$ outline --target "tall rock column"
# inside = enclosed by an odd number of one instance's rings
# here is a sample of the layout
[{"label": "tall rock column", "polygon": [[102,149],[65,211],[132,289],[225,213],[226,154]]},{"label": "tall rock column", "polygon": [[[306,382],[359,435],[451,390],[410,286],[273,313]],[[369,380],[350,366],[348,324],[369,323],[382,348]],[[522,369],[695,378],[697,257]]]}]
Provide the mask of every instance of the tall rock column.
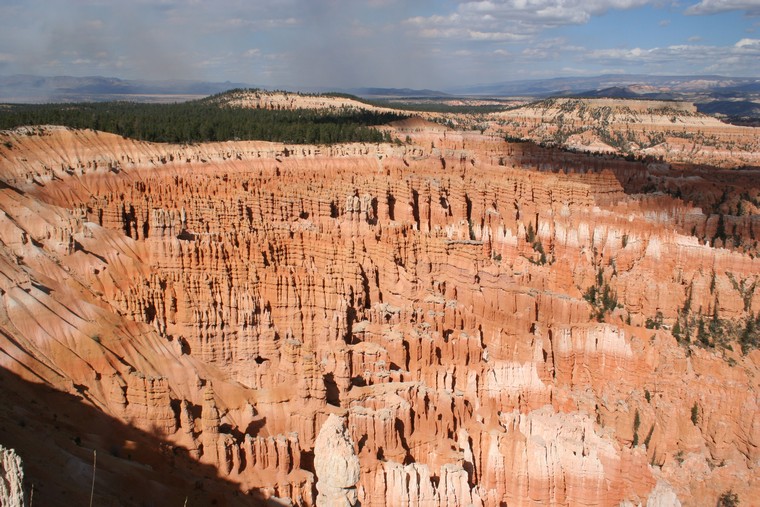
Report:
[{"label": "tall rock column", "polygon": [[23,479],[23,471],[21,459],[13,449],[7,449],[0,445],[0,505],[10,507],[24,507]]},{"label": "tall rock column", "polygon": [[201,418],[203,453],[203,460],[218,467],[222,465],[224,454],[219,452],[220,435],[219,434],[220,418],[215,399],[215,393],[210,382],[204,392],[204,399],[202,407]]},{"label": "tall rock column", "polygon": [[317,507],[352,507],[358,504],[357,492],[355,485],[359,482],[360,470],[359,461],[355,453],[353,443],[350,439],[343,419],[335,414],[331,414],[321,428],[314,447],[314,464],[317,477],[317,485],[318,495],[316,503]]}]

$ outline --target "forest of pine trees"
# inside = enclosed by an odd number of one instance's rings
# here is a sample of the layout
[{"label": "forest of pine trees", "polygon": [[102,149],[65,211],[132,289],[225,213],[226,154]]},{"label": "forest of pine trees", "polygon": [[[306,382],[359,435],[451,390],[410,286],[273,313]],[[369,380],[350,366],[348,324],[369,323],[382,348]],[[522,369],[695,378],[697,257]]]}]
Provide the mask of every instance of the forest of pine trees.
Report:
[{"label": "forest of pine trees", "polygon": [[114,102],[58,104],[7,104],[0,107],[0,129],[9,129],[21,126],[56,125],[109,132],[133,139],[157,142],[183,143],[236,140],[260,140],[304,144],[326,144],[346,142],[390,142],[389,136],[371,127],[401,119],[406,116],[393,113],[381,113],[349,108],[330,110],[299,109],[291,110],[273,110],[224,107],[201,100],[182,103],[157,104]]}]

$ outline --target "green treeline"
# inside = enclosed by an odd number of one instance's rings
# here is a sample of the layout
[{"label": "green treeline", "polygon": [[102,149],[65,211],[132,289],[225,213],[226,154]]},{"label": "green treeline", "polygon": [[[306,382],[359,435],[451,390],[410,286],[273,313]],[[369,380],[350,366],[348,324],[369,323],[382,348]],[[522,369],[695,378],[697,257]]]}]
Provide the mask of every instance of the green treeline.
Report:
[{"label": "green treeline", "polygon": [[259,140],[305,144],[325,144],[347,142],[390,142],[389,136],[371,127],[401,119],[406,116],[393,113],[381,113],[351,108],[320,110],[307,109],[281,110],[251,109],[220,106],[207,100],[172,104],[153,104],[122,102],[59,104],[46,104],[0,105],[0,129],[9,129],[21,126],[46,125],[60,125],[75,128],[88,128],[112,133],[133,139],[157,142],[182,143],[235,140]]}]

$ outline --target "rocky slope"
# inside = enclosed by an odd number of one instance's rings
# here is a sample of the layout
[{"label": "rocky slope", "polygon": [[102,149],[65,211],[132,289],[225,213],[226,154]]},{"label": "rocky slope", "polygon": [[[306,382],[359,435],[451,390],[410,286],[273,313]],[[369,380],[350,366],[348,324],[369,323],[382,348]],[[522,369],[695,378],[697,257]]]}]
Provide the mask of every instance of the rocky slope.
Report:
[{"label": "rocky slope", "polygon": [[[664,166],[553,151],[476,132],[462,133],[414,121],[394,127],[406,145],[289,146],[255,142],[178,145],[143,144],[107,134],[48,127],[3,133],[0,142],[0,357],[3,403],[1,444],[15,448],[25,462],[25,487],[45,506],[87,502],[94,474],[98,504],[247,504],[279,500],[314,506],[320,486],[319,432],[342,434],[335,415],[347,421],[341,441],[353,443],[360,477],[326,478],[332,488],[354,489],[360,505],[661,505],[676,498],[684,505],[710,505],[730,489],[744,502],[757,497],[760,424],[756,323],[760,299],[753,297],[760,270],[755,233],[760,225],[756,211],[732,216],[727,208],[740,187],[750,200],[760,195],[757,180],[735,171],[709,176],[704,168],[682,168],[680,177]],[[733,184],[723,216],[698,203],[651,190],[679,182],[683,193],[701,194],[726,182]]]},{"label": "rocky slope", "polygon": [[694,104],[683,102],[627,99],[579,98],[556,98],[542,101],[491,115],[490,128],[508,135],[580,151],[662,159],[672,163],[700,163],[723,167],[760,165],[760,143],[755,128],[728,125],[713,117],[698,113]]},{"label": "rocky slope", "polygon": [[237,107],[257,109],[283,110],[306,109],[324,110],[347,109],[354,109],[379,112],[395,112],[395,109],[380,107],[368,104],[350,96],[323,94],[309,94],[281,91],[272,91],[244,89],[235,91],[228,91],[219,96],[208,98],[213,102],[225,107]]}]

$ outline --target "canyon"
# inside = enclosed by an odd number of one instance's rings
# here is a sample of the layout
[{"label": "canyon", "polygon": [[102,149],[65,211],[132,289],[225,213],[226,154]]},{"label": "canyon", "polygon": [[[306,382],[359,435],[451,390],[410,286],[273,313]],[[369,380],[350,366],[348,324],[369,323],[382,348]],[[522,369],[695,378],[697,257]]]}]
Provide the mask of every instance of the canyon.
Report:
[{"label": "canyon", "polygon": [[[485,125],[470,131],[435,122],[441,115],[431,114],[385,126],[397,143],[318,146],[245,141],[177,145],[141,142],[102,132],[47,126],[0,132],[0,350],[1,444],[22,457],[25,495],[44,505],[85,504],[93,492],[96,505],[320,505],[322,496],[363,505],[510,505],[712,505],[729,492],[748,505],[760,494],[760,337],[760,298],[753,298],[760,275],[760,171],[757,165],[757,129],[721,126],[698,118],[704,135],[741,135],[730,162],[700,145],[688,156],[666,146],[638,160],[505,141],[505,136],[547,123],[515,110],[469,119],[452,115],[451,125]],[[252,107],[275,107],[276,98],[239,103]]]}]

